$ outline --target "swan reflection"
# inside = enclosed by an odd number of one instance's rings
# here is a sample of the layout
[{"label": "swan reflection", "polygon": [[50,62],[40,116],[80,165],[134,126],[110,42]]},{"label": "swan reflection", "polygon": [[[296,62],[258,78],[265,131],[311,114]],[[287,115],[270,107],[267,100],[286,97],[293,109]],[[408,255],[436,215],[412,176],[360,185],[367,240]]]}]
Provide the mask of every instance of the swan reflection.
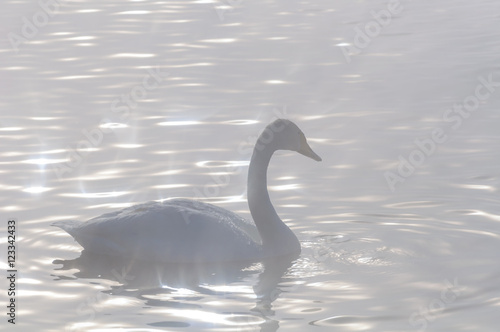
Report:
[{"label": "swan reflection", "polygon": [[[260,327],[260,331],[277,331],[280,323],[268,317],[274,315],[272,304],[282,293],[287,291],[284,281],[290,277],[286,274],[296,261],[298,255],[287,256],[265,260],[260,262],[240,262],[203,264],[169,263],[159,263],[102,255],[83,250],[78,258],[66,260],[54,260],[53,263],[63,265],[55,269],[58,280],[79,279],[99,279],[116,282],[116,284],[101,292],[111,296],[120,296],[136,298],[143,302],[145,306],[171,308],[186,313],[186,318],[198,320],[202,314],[216,315],[196,302],[207,296],[217,297],[221,301],[228,300],[242,294],[255,297],[255,305],[246,312],[237,312],[223,313],[225,319],[219,323],[244,326],[251,325]],[[150,326],[166,326],[174,322],[152,322]],[[242,285],[253,279],[257,279],[252,288]],[[214,323],[215,318],[210,318],[210,324]],[[193,315],[192,310],[196,310],[197,314]]]}]

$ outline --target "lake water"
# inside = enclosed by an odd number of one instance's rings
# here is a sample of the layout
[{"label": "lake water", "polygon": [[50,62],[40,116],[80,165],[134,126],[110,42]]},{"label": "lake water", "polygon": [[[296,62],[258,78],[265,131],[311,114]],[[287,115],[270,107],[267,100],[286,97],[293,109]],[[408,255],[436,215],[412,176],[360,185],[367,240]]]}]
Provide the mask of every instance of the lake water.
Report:
[{"label": "lake water", "polygon": [[[497,0],[381,1],[227,1],[52,1],[4,1],[0,6],[0,157],[1,266],[7,276],[7,220],[16,219],[16,325],[7,322],[8,282],[3,278],[1,296],[1,330],[15,331],[498,331],[500,259],[500,148],[500,4]],[[253,144],[265,125],[280,116],[296,122],[323,160],[320,164],[291,152],[276,152],[268,171],[270,195],[278,213],[300,239],[303,249],[300,258],[275,264],[194,268],[113,261],[81,254],[81,247],[65,232],[49,225],[55,221],[69,219],[83,220],[140,202],[176,197],[194,198],[219,205],[250,219],[246,198],[246,174]]]}]

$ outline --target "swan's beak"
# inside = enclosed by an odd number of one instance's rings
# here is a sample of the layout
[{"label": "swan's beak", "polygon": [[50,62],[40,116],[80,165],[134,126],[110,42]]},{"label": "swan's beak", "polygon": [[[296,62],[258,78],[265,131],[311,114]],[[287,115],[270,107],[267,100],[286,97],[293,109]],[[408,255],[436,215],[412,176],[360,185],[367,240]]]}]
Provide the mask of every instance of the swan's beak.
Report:
[{"label": "swan's beak", "polygon": [[304,136],[304,138],[301,142],[301,148],[296,152],[299,152],[301,154],[317,161],[322,161],[322,158],[314,152],[310,146],[308,144],[305,138]]}]

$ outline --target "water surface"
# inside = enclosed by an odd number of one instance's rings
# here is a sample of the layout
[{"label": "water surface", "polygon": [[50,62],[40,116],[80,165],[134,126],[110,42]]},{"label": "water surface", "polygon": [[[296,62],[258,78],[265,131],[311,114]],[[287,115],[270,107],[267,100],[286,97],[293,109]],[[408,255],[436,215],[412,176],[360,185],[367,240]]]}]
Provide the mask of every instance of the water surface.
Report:
[{"label": "water surface", "polygon": [[[60,9],[13,50],[9,32],[23,37],[23,17],[30,22],[44,11],[37,2],[11,1],[3,2],[0,49],[0,161],[1,219],[16,218],[18,225],[18,331],[420,331],[497,331],[499,299],[499,149],[499,8],[498,1],[399,1],[399,11],[377,29],[374,13],[388,10],[387,1],[311,1],[268,1],[156,1],[60,1]],[[251,218],[246,203],[246,173],[254,141],[266,124],[279,116],[296,121],[324,162],[318,163],[291,152],[276,152],[268,174],[271,197],[280,216],[298,236],[304,249],[300,257],[277,264],[261,263],[245,266],[185,267],[114,261],[81,253],[81,247],[66,233],[49,225],[56,220],[85,219],[145,201],[177,197],[190,197],[213,203]],[[356,44],[358,30],[374,29],[365,44]],[[6,248],[6,226],[1,231],[2,248]],[[442,141],[429,143],[437,129]],[[413,160],[415,165],[405,168],[403,160]],[[2,253],[2,269],[8,268]]]}]

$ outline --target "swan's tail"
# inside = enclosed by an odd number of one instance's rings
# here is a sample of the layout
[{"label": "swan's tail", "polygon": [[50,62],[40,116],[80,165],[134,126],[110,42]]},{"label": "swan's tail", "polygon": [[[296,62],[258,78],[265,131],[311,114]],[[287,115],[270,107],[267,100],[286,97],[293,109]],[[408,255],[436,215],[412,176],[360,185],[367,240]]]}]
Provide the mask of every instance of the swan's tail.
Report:
[{"label": "swan's tail", "polygon": [[73,230],[78,227],[81,223],[81,221],[73,220],[65,220],[61,221],[58,221],[51,224],[51,226],[59,227],[60,228],[67,232],[69,234],[73,236]]}]

